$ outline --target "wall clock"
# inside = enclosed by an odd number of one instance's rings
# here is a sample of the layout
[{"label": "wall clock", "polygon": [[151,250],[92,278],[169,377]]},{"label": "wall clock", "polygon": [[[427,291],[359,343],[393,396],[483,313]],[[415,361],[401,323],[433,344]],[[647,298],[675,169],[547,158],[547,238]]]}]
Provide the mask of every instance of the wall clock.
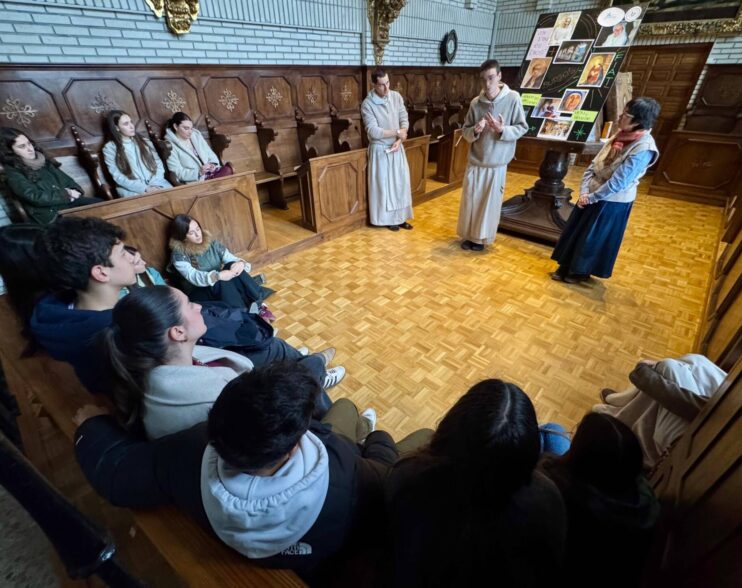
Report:
[{"label": "wall clock", "polygon": [[451,63],[454,61],[458,46],[458,38],[455,30],[450,30],[444,37],[441,43],[441,62]]}]

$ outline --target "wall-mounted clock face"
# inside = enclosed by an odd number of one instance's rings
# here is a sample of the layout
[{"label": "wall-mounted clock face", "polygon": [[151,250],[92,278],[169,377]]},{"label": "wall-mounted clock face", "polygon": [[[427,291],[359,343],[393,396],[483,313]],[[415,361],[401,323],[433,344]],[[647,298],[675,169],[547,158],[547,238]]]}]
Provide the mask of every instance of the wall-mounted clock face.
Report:
[{"label": "wall-mounted clock face", "polygon": [[456,54],[458,46],[458,39],[455,30],[452,30],[445,35],[441,44],[441,59],[443,62],[452,63]]}]

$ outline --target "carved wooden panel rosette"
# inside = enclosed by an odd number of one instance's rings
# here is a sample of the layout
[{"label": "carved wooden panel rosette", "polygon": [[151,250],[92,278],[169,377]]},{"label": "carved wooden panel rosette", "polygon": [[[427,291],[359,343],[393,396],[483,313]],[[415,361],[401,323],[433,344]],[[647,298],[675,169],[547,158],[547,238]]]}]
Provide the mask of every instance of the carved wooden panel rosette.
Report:
[{"label": "carved wooden panel rosette", "polygon": [[336,76],[332,82],[333,100],[333,104],[338,110],[342,111],[358,109],[360,107],[359,92],[359,86],[358,82],[354,76]]},{"label": "carved wooden panel rosette", "polygon": [[305,113],[326,113],[328,110],[327,97],[327,84],[323,78],[319,76],[303,76],[299,81],[297,90],[298,106]]},{"label": "carved wooden panel rosette", "polygon": [[53,138],[61,132],[63,125],[61,116],[49,92],[33,82],[27,81],[0,83],[0,126],[14,127],[26,132],[34,139],[42,140]]},{"label": "carved wooden panel rosette", "polygon": [[204,88],[204,94],[206,101],[207,111],[214,120],[221,123],[242,122],[251,122],[252,110],[247,87],[239,77],[215,77],[209,79]]},{"label": "carved wooden panel rosette", "polygon": [[284,77],[265,77],[258,80],[255,86],[256,102],[257,109],[265,118],[275,118],[293,114],[293,109],[291,97],[291,87]]},{"label": "carved wooden panel rosette", "polygon": [[152,78],[143,86],[142,93],[147,109],[147,117],[153,121],[164,121],[168,119],[176,112],[183,112],[189,115],[194,121],[198,121],[201,115],[196,88],[187,80],[183,78]]}]

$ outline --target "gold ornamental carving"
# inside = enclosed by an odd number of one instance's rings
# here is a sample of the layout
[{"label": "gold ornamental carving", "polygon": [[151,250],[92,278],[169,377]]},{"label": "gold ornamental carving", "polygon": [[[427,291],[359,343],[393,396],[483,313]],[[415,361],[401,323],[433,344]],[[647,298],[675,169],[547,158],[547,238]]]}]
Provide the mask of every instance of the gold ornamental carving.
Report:
[{"label": "gold ornamental carving", "polygon": [[112,110],[120,109],[117,103],[111,99],[101,92],[98,92],[95,96],[93,100],[90,104],[90,108],[98,114],[105,114]]},{"label": "gold ornamental carving", "polygon": [[219,99],[220,104],[226,109],[230,112],[233,112],[239,101],[239,98],[233,93],[229,89],[225,89]]},{"label": "gold ornamental carving", "polygon": [[319,99],[319,95],[316,91],[314,87],[313,86],[306,92],[305,96],[308,101],[311,105],[315,105]]},{"label": "gold ornamental carving", "polygon": [[164,99],[162,101],[163,106],[168,110],[173,113],[183,110],[186,106],[186,100],[180,96],[174,91],[167,91],[167,97]]},{"label": "gold ornamental carving", "polygon": [[175,34],[181,35],[189,32],[192,24],[197,19],[199,11],[199,0],[146,0],[147,4],[159,19],[165,13],[168,29]]},{"label": "gold ornamental carving", "polygon": [[374,55],[376,66],[382,65],[385,47],[389,42],[389,28],[392,23],[399,15],[407,0],[367,0],[367,10],[372,36],[372,43],[374,47]]},{"label": "gold ornamental carving", "polygon": [[344,83],[341,91],[340,94],[344,105],[348,103],[352,95],[352,92],[350,88],[347,83]]},{"label": "gold ornamental carving", "polygon": [[742,8],[739,13],[735,18],[730,18],[654,23],[648,23],[640,25],[639,36],[676,36],[699,35],[714,35],[737,34],[742,33]]}]

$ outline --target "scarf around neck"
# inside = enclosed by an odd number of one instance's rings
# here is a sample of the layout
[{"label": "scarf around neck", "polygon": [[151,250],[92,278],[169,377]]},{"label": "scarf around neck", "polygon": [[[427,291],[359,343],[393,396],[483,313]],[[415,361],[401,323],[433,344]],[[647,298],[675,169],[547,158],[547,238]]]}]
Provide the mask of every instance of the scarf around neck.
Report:
[{"label": "scarf around neck", "polygon": [[607,159],[610,161],[614,160],[623,149],[631,144],[638,139],[650,131],[644,129],[633,131],[620,131],[612,138],[610,146],[610,151],[607,155]]},{"label": "scarf around neck", "polygon": [[44,167],[46,160],[45,156],[41,152],[37,151],[35,157],[33,160],[23,159],[23,163],[29,168],[36,171]]}]

